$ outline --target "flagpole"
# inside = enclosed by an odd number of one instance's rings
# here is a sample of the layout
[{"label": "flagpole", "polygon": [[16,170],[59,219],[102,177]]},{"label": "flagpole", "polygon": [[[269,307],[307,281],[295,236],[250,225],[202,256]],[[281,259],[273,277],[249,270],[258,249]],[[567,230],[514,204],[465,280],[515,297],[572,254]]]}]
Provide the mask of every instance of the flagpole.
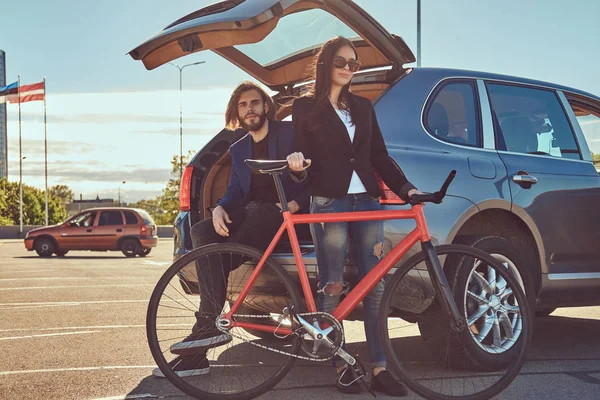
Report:
[{"label": "flagpole", "polygon": [[44,84],[44,136],[45,158],[45,223],[47,227],[49,223],[48,200],[49,196],[48,191],[48,181],[47,158],[47,122],[46,115],[47,117],[46,108],[46,80],[44,76],[43,80]]},{"label": "flagpole", "polygon": [[18,96],[18,102],[19,132],[19,162],[20,166],[19,171],[19,196],[20,202],[19,200],[20,226],[20,232],[21,237],[23,234],[23,190],[22,185],[23,187],[22,178],[22,149],[21,126],[21,113],[20,90],[20,75],[18,75],[18,90],[17,88]]}]

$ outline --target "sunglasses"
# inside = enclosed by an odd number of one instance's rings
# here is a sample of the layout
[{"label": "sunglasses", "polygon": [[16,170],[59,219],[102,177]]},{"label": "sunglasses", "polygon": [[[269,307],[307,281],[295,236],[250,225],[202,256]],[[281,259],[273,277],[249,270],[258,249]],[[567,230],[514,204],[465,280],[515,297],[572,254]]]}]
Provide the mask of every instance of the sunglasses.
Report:
[{"label": "sunglasses", "polygon": [[351,72],[355,72],[359,70],[361,65],[360,61],[358,60],[353,59],[347,60],[343,57],[338,56],[333,58],[333,66],[336,68],[342,69],[346,67],[347,64],[349,66],[348,67]]}]

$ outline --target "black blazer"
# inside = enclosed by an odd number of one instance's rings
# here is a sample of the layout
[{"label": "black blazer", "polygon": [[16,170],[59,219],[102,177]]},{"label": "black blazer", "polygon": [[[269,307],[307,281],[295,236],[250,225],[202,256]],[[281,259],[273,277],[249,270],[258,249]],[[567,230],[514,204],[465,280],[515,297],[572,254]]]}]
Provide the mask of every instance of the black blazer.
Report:
[{"label": "black blazer", "polygon": [[314,104],[311,97],[301,97],[294,100],[292,114],[294,126],[295,150],[303,153],[305,159],[312,159],[312,164],[307,170],[310,182],[309,193],[314,196],[320,196],[339,199],[347,194],[353,171],[355,171],[370,195],[374,197],[382,196],[377,182],[375,173],[376,171],[390,189],[404,200],[408,198],[407,192],[414,188],[395,161],[389,156],[378,124],[372,103],[368,99],[350,94],[349,103],[353,113],[355,128],[354,139],[351,143],[346,127],[330,103],[319,117],[322,123],[316,130],[312,130],[306,116],[313,110]]}]

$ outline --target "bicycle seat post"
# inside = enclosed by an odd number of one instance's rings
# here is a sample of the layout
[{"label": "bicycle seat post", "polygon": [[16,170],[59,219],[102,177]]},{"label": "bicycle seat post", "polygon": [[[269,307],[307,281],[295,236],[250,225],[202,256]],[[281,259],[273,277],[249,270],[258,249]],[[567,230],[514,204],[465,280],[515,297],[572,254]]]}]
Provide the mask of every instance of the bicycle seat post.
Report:
[{"label": "bicycle seat post", "polygon": [[276,188],[281,205],[282,211],[283,212],[290,211],[281,180],[281,171],[277,172],[270,172],[273,177],[275,182]]}]

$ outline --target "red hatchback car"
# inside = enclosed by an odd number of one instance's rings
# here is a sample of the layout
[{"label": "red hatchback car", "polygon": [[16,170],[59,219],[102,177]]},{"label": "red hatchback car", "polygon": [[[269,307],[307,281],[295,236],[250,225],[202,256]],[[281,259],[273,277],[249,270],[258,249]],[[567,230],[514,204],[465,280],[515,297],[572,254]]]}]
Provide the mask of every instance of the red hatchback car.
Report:
[{"label": "red hatchback car", "polygon": [[82,211],[60,224],[52,226],[35,229],[27,233],[24,242],[28,251],[36,251],[40,257],[49,257],[53,254],[63,256],[71,250],[112,251],[121,250],[126,257],[145,256],[158,244],[157,227],[150,215],[145,210],[129,208],[93,208]]}]

